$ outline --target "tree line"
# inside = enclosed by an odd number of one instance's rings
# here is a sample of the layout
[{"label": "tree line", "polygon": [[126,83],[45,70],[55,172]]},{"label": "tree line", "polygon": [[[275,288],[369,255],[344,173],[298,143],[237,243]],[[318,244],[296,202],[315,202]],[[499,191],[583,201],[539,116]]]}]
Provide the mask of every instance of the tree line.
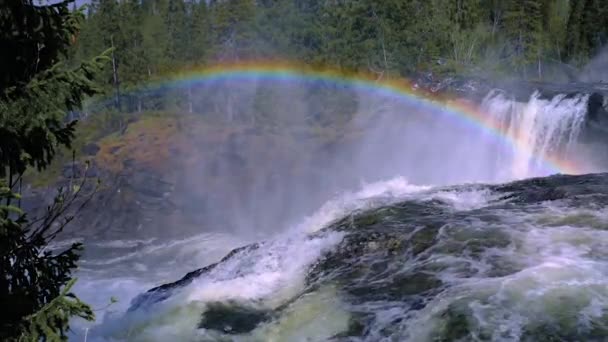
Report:
[{"label": "tree line", "polygon": [[546,68],[582,66],[608,42],[608,1],[597,0],[346,0],[93,0],[88,9],[86,19],[72,49],[72,60],[80,61],[113,47],[112,62],[99,78],[107,93],[114,93],[118,103],[120,94],[173,70],[228,60],[283,58],[301,62],[376,73],[379,77],[404,76],[420,70],[432,70],[440,73],[465,72],[514,74],[527,79],[546,79]]}]

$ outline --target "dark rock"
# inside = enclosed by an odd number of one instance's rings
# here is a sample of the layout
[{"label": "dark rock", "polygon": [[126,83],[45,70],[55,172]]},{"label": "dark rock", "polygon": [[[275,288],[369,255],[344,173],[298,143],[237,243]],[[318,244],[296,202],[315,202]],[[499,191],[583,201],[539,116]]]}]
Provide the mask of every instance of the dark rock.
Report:
[{"label": "dark rock", "polygon": [[541,178],[536,178],[514,182],[502,185],[492,186],[492,190],[506,193],[501,199],[508,199],[512,202],[517,203],[535,203],[565,199],[575,200],[579,196],[596,196],[597,203],[605,203],[608,199],[608,184],[606,181],[606,174],[592,174],[583,176],[557,175]]},{"label": "dark rock", "polygon": [[332,341],[351,341],[357,337],[364,337],[367,330],[368,322],[369,324],[370,318],[366,315],[362,314],[354,313],[350,319],[347,330],[337,334],[330,339]]},{"label": "dark rock", "polygon": [[66,164],[65,164],[62,169],[62,177],[70,179],[75,178],[73,179],[81,178],[84,176],[86,168],[82,163],[78,162],[70,162]]},{"label": "dark rock", "polygon": [[126,185],[129,188],[134,192],[144,197],[156,199],[163,199],[166,193],[170,193],[172,189],[171,184],[163,179],[162,175],[142,169],[140,169],[131,174]]},{"label": "dark rock", "polygon": [[90,143],[83,146],[82,151],[82,153],[89,156],[93,156],[97,154],[100,150],[100,146],[94,143]]},{"label": "dark rock", "polygon": [[168,298],[176,291],[190,284],[197,278],[215,268],[219,264],[228,260],[243,252],[258,249],[260,244],[252,244],[246,246],[240,247],[233,250],[218,262],[196,270],[189,273],[179,280],[175,282],[162,285],[149,290],[145,293],[134,298],[128,310],[128,311],[132,311],[149,308],[148,307],[153,304],[162,301]]},{"label": "dark rock", "polygon": [[272,314],[270,310],[259,309],[251,307],[240,305],[236,303],[209,303],[202,317],[199,328],[210,329],[220,331],[229,334],[241,334],[249,332],[255,329],[261,323],[268,321],[272,318]]}]

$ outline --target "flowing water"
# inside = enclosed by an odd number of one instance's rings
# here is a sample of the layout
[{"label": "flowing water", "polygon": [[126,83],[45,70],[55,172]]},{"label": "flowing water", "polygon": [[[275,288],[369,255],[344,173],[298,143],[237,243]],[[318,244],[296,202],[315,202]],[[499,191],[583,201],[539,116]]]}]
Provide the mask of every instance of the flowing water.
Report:
[{"label": "flowing water", "polygon": [[[326,203],[314,203],[318,210],[279,230],[272,238],[259,241],[244,235],[215,231],[169,241],[153,239],[109,241],[87,244],[87,254],[82,263],[76,292],[97,309],[97,323],[74,322],[72,341],[472,341],[604,340],[608,333],[608,209],[608,175],[555,176],[537,156],[551,153],[575,162],[580,148],[578,142],[585,119],[587,96],[546,99],[534,94],[527,103],[517,103],[501,92],[493,92],[483,100],[482,109],[501,123],[504,133],[528,144],[530,151],[515,150],[509,144],[487,143],[482,134],[440,119],[425,119],[402,126],[377,122],[348,167],[351,173],[372,180],[354,189],[345,188]],[[412,138],[410,134],[424,126],[428,142]],[[393,149],[401,138],[409,143],[379,155],[377,148]],[[118,302],[108,306],[110,297],[117,297]]]},{"label": "flowing water", "polygon": [[[588,95],[581,95],[569,98],[564,95],[559,95],[549,100],[541,99],[538,92],[534,93],[527,103],[521,103],[511,100],[503,92],[494,91],[487,95],[482,104],[483,111],[494,117],[501,125],[503,130],[511,137],[523,145],[532,147],[529,151],[523,150],[514,150],[510,156],[503,151],[497,151],[498,163],[504,166],[510,166],[506,171],[508,176],[519,179],[542,174],[543,164],[542,156],[546,156],[551,154],[564,155],[566,159],[573,159],[572,154],[586,116]],[[558,148],[562,151],[554,151]]]}]

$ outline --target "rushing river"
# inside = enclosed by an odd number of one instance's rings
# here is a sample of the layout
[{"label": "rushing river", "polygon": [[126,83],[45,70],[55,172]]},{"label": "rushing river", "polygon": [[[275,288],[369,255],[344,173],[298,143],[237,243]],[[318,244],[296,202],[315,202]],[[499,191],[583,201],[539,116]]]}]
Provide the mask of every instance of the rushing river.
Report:
[{"label": "rushing river", "polygon": [[[515,103],[502,93],[492,92],[481,105],[509,135],[524,141],[532,150],[520,152],[505,144],[485,144],[485,139],[440,119],[410,123],[406,128],[377,125],[366,144],[367,166],[361,173],[370,175],[370,165],[379,167],[375,179],[355,189],[345,189],[325,203],[316,203],[317,210],[260,242],[254,238],[220,230],[172,240],[120,240],[89,243],[79,273],[76,292],[98,310],[96,324],[74,322],[71,340],[104,341],[357,341],[602,341],[608,334],[608,175],[554,176],[536,156],[556,152],[565,160],[577,161],[582,156],[577,143],[585,115],[587,96],[542,99],[535,93],[528,103]],[[409,136],[407,144],[381,155],[368,150],[391,143],[402,135]],[[414,147],[411,133],[424,127],[428,140]],[[108,306],[111,297],[117,297],[118,302]]]}]

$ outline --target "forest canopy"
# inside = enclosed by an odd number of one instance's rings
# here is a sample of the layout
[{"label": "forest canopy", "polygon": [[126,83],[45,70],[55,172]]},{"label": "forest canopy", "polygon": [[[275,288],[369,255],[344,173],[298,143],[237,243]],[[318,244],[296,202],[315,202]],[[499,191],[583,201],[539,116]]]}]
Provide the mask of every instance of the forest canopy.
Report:
[{"label": "forest canopy", "polygon": [[376,73],[380,76],[403,76],[419,71],[429,70],[440,73],[514,74],[527,79],[548,79],[555,69],[567,70],[582,66],[608,42],[608,3],[601,0],[389,0],[381,1],[359,0],[212,0],[93,0],[87,10],[87,16],[71,53],[72,60],[77,61],[94,56],[108,48],[115,47],[113,62],[99,79],[108,93],[126,91],[173,70],[230,60],[280,58],[311,64],[331,65],[338,68]]}]

